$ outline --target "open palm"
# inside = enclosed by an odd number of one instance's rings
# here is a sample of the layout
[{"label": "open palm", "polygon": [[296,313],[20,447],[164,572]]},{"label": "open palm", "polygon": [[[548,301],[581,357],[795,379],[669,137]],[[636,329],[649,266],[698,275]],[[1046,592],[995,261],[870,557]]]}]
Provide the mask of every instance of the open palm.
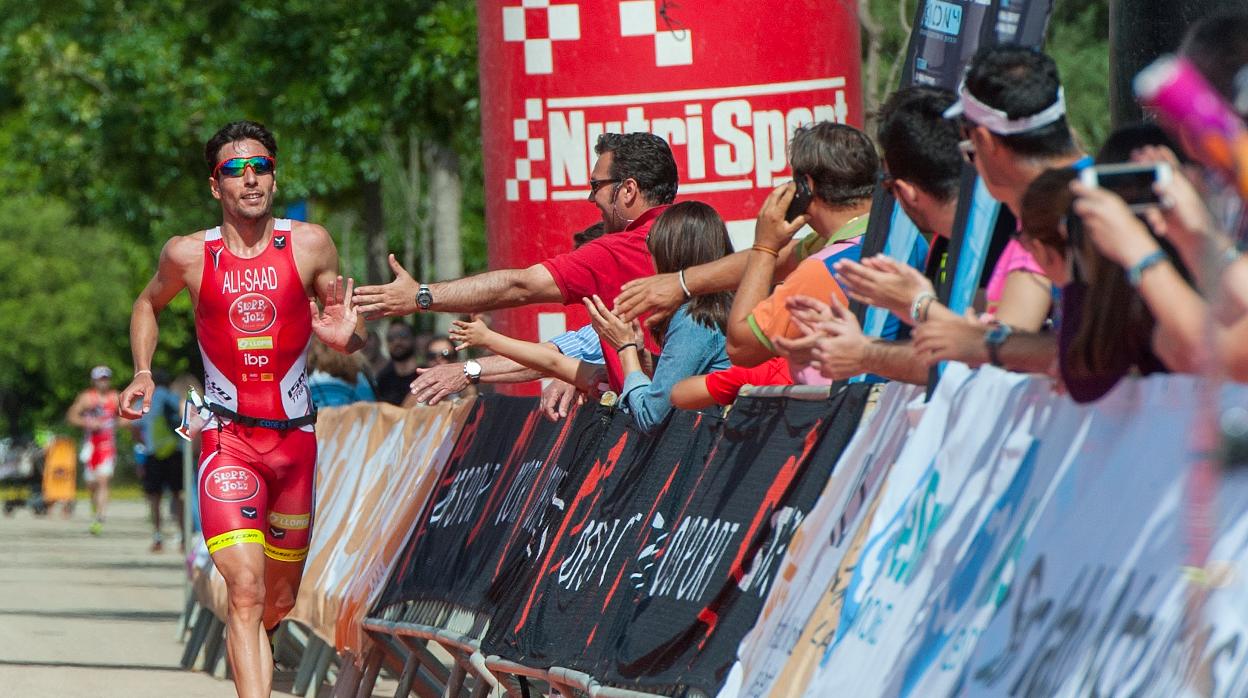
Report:
[{"label": "open palm", "polygon": [[323,307],[318,308],[315,298],[310,301],[312,316],[312,330],[316,337],[326,345],[339,351],[345,352],[358,324],[358,313],[352,296],[353,286],[353,279],[347,279],[345,284],[342,276],[337,276],[324,298]]}]

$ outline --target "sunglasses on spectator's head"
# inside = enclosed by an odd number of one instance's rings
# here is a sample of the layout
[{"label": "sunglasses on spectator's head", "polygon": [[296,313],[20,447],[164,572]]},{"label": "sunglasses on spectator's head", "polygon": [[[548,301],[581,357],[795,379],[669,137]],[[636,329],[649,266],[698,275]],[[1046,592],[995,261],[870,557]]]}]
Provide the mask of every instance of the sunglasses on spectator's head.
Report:
[{"label": "sunglasses on spectator's head", "polygon": [[431,350],[426,353],[427,360],[434,360],[438,358],[449,359],[454,355],[453,350],[445,349],[446,350],[437,351]]},{"label": "sunglasses on spectator's head", "polygon": [[251,167],[256,176],[271,174],[275,171],[275,159],[268,156],[252,156],[250,157],[241,157],[229,158],[218,163],[214,169],[213,176],[215,177],[219,174],[229,177],[238,177],[243,175],[247,167]]}]

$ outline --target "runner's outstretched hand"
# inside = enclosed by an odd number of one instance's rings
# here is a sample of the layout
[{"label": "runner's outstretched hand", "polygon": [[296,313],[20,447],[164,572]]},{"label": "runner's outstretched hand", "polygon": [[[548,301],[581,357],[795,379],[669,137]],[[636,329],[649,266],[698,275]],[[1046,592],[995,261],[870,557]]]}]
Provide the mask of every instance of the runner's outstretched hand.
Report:
[{"label": "runner's outstretched hand", "polygon": [[337,276],[325,297],[323,308],[318,308],[315,298],[309,300],[312,317],[312,330],[316,337],[324,344],[342,353],[347,353],[349,344],[356,330],[358,319],[358,312],[352,295],[353,279],[348,278],[344,287],[342,276]]}]

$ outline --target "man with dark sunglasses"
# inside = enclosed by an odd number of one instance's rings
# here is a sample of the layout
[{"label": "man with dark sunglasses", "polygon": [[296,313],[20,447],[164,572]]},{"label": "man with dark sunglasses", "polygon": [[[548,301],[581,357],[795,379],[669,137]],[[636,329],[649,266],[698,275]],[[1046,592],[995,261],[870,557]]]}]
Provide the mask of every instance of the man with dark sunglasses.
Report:
[{"label": "man with dark sunglasses", "polygon": [[[390,254],[389,263],[397,278],[388,284],[355,288],[355,299],[361,313],[369,317],[404,315],[422,311],[473,313],[537,303],[577,303],[596,294],[610,306],[626,282],[653,274],[653,262],[646,241],[651,224],[675,198],[678,186],[677,168],[668,143],[651,133],[607,134],[601,135],[594,148],[598,158],[591,173],[587,200],[598,208],[607,234],[578,249],[549,259],[525,269],[494,270],[466,278],[426,285],[418,282]],[[555,382],[559,389],[544,392],[542,406],[548,419],[566,416],[569,384]],[[624,377],[615,351],[605,351],[608,377],[613,390],[621,391]],[[659,348],[646,332],[647,348],[657,355]]]},{"label": "man with dark sunglasses", "polygon": [[169,239],[161,253],[156,274],[136,300],[130,323],[135,376],[120,398],[121,415],[134,420],[150,409],[155,388],[151,369],[160,312],[184,287],[190,293],[203,363],[208,422],[203,432],[198,488],[203,532],[215,565],[225,580],[229,597],[228,654],[238,696],[268,696],[271,690],[273,665],[267,635],[294,605],[308,548],[311,527],[316,443],[313,427],[316,418],[305,378],[305,351],[312,336],[346,354],[365,345],[364,327],[351,299],[352,281],[338,275],[338,254],[328,233],[319,225],[274,218],[271,211],[276,188],[276,143],[272,134],[258,122],[240,121],[227,124],[208,141],[205,152],[211,195],[221,203],[222,223],[215,228]]}]

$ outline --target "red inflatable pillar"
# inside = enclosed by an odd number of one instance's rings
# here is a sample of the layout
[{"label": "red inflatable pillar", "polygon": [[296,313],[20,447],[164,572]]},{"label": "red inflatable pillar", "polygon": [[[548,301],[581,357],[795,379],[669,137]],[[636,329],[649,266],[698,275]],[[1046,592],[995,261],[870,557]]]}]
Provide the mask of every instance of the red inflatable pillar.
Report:
[{"label": "red inflatable pillar", "polygon": [[[820,119],[862,125],[858,25],[851,2],[768,3],[725,0],[710,3],[655,0],[479,0],[480,74],[487,231],[491,269],[523,268],[572,248],[571,235],[601,219],[598,209],[587,201],[594,142],[602,132],[650,131],[668,140],[681,174],[678,200],[700,199],[715,207],[727,222],[737,247],[750,244],[756,211],[772,187],[789,177],[785,151],[788,136],[797,126]],[[539,341],[585,323],[584,309],[545,304],[494,313],[496,327],[516,337]]]}]

